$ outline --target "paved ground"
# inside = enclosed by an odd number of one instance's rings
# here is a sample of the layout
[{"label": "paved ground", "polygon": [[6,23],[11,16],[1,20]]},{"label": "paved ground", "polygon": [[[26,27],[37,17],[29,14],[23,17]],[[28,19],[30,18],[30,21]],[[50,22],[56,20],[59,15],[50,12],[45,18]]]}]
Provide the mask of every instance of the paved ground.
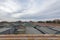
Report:
[{"label": "paved ground", "polygon": [[39,30],[32,28],[34,27],[26,27],[26,34],[42,34],[42,33],[38,31]]},{"label": "paved ground", "polygon": [[[26,27],[26,32],[27,34],[60,34],[60,27],[51,27],[50,25],[49,27],[45,27],[45,26],[43,26],[41,27],[41,26],[39,26],[37,27],[37,26],[34,27],[34,26],[31,26],[31,23],[30,26],[28,26]],[[28,24],[27,24],[28,25]],[[26,26],[26,25],[25,26]],[[30,26],[31,26],[31,27]]]},{"label": "paved ground", "polygon": [[46,34],[55,34],[57,32],[53,30],[52,30],[47,27],[39,27],[38,29],[45,33]]},{"label": "paved ground", "polygon": [[[51,29],[47,27],[42,27],[36,28],[30,27],[26,27],[26,34],[56,34],[56,33],[59,34],[60,34],[60,32],[58,30],[58,28],[54,29],[56,28],[52,29],[54,28]],[[57,30],[56,31],[56,29],[57,29]],[[58,33],[57,33],[57,32],[58,32]]]},{"label": "paved ground", "polygon": [[[40,26],[39,24],[39,26],[31,24],[32,23],[27,23],[23,25],[26,27],[25,33],[28,34],[60,34],[60,27],[56,27],[48,26],[49,27],[45,26]],[[8,30],[10,28],[2,28],[1,30],[0,28],[0,32],[9,32],[5,30]],[[12,32],[12,31],[13,30],[9,31]],[[17,30],[13,31],[16,32],[16,31]]]},{"label": "paved ground", "polygon": [[11,28],[0,28],[0,32],[3,32],[10,29]]}]

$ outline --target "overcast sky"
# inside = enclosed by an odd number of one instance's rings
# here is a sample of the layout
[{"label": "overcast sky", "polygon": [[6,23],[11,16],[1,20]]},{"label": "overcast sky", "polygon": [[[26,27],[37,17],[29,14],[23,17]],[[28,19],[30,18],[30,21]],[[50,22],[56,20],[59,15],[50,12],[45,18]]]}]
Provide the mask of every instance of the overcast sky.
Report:
[{"label": "overcast sky", "polygon": [[28,20],[26,21],[31,20],[35,20],[33,21],[42,20],[47,20],[45,19],[49,20],[47,19],[53,19],[60,18],[60,0],[0,0],[0,22],[1,20],[5,21],[3,20],[7,21],[5,20],[10,21],[23,20]]}]

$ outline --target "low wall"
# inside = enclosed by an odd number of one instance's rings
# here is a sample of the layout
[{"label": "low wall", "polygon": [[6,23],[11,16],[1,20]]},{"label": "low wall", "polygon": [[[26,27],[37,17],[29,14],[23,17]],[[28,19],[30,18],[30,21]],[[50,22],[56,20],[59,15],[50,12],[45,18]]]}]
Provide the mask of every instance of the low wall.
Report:
[{"label": "low wall", "polygon": [[7,35],[9,34],[5,35],[0,35],[0,40],[60,40],[60,35],[48,34],[50,35],[46,34],[19,34],[13,35],[15,34]]}]

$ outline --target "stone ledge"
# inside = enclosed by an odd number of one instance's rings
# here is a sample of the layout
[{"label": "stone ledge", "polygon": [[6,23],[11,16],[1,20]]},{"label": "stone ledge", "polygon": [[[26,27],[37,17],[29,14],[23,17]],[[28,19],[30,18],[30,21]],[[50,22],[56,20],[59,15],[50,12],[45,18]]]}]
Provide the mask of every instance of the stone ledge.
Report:
[{"label": "stone ledge", "polygon": [[9,34],[5,35],[0,35],[0,40],[5,40],[3,39],[7,40],[11,39],[10,40],[14,39],[15,40],[18,39],[16,40],[21,39],[58,39],[56,40],[60,39],[60,35],[50,34],[15,34],[17,35],[12,34],[8,35]]}]

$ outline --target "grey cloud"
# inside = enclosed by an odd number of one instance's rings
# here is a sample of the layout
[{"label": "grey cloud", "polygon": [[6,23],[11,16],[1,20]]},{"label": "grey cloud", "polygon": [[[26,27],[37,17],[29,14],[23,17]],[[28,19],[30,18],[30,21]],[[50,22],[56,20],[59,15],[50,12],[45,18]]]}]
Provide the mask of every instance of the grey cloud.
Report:
[{"label": "grey cloud", "polygon": [[[18,6],[21,3],[22,4],[22,9],[20,10],[19,8],[18,10],[12,12],[12,13],[5,12],[4,11],[2,12],[0,11],[0,13],[1,15],[0,15],[0,18],[7,18],[5,20],[8,20],[9,18],[13,20],[13,19],[20,20],[20,19],[22,20],[23,18],[24,20],[30,20],[30,19],[33,19],[33,20],[40,20],[40,19],[49,19],[49,18],[60,18],[60,0],[57,0],[54,4],[52,4],[46,8],[46,9],[41,12],[41,10],[39,10],[40,12],[38,12],[34,14],[29,14],[29,13],[27,14],[24,13],[25,10],[28,10],[29,8],[28,6],[30,4],[28,0],[14,0],[14,2],[16,2]],[[20,16],[18,18],[15,18],[15,17],[11,17],[12,14],[21,14],[21,13],[24,13],[24,15]],[[41,4],[43,1],[41,0],[36,1],[36,6],[39,7],[41,6]],[[3,0],[0,0],[1,2],[3,2]],[[40,1],[42,2],[40,3]],[[46,0],[46,1],[49,2]],[[21,2],[19,3],[19,2]],[[1,4],[0,4],[1,5]],[[37,6],[38,5],[38,6]],[[39,8],[40,9],[40,8]],[[4,13],[5,13],[5,14]],[[4,15],[3,15],[4,14]]]},{"label": "grey cloud", "polygon": [[19,18],[23,19],[21,18],[26,19],[39,19],[37,20],[42,19],[55,18],[60,18],[60,1],[58,0],[57,2],[51,5],[50,6],[49,8],[42,12],[41,11],[42,15],[39,14],[41,13],[38,13],[34,15],[30,15],[26,14],[28,15],[23,15],[23,16]]}]

